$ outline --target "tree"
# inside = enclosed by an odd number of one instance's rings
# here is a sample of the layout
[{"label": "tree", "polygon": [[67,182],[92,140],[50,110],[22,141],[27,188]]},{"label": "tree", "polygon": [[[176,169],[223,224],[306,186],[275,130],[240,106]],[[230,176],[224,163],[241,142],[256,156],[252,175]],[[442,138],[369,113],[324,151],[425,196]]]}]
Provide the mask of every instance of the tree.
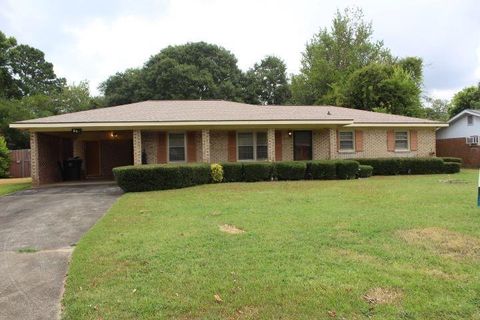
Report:
[{"label": "tree", "polygon": [[4,136],[0,136],[0,178],[4,178],[8,177],[8,172],[10,164],[9,150],[8,150]]},{"label": "tree", "polygon": [[143,90],[146,86],[143,79],[143,71],[140,69],[128,69],[123,72],[119,72],[109,78],[100,85],[99,89],[103,92],[105,99],[105,104],[110,106],[115,105],[127,104],[130,103],[148,99],[148,94]]},{"label": "tree", "polygon": [[303,54],[302,63],[300,74],[292,78],[292,92],[293,102],[297,104],[322,104],[331,103],[336,99],[334,88],[339,86],[354,71],[371,63],[382,63],[394,61],[388,49],[384,48],[383,41],[372,41],[373,30],[371,23],[364,22],[362,10],[346,8],[343,15],[339,10],[333,20],[331,30],[321,29],[306,46],[306,50]]},{"label": "tree", "polygon": [[43,52],[35,48],[23,44],[10,48],[7,52],[7,62],[9,72],[14,80],[13,80],[20,96],[26,96],[36,94],[49,94],[49,93],[61,91],[66,82],[64,78],[57,78],[53,69],[53,64],[46,61]]},{"label": "tree", "polygon": [[274,56],[266,56],[260,63],[256,63],[253,68],[246,72],[244,90],[245,102],[254,104],[271,105],[281,105],[286,103],[290,96],[290,90],[286,72],[286,65],[282,60]]},{"label": "tree", "polygon": [[452,100],[451,105],[449,112],[450,117],[452,117],[466,109],[480,109],[480,82],[475,86],[467,87],[455,94]]},{"label": "tree", "polygon": [[109,105],[130,103],[150,99],[222,99],[238,101],[242,99],[241,80],[243,75],[237,65],[237,60],[233,54],[221,47],[203,42],[197,42],[174,46],[169,46],[150,58],[141,69],[130,69],[114,75],[101,84],[100,89],[104,93],[106,102]]},{"label": "tree", "polygon": [[13,47],[17,45],[15,38],[11,37],[6,37],[6,35],[0,31],[0,98],[7,98],[19,95],[18,89],[14,86],[14,80],[10,72],[8,64],[7,52]]},{"label": "tree", "polygon": [[336,103],[342,106],[371,111],[379,111],[388,113],[412,116],[423,116],[420,99],[421,90],[416,80],[409,71],[403,69],[400,65],[384,64],[370,64],[357,70],[350,75],[346,82],[345,86],[339,90],[341,93],[337,95]]},{"label": "tree", "polygon": [[429,119],[439,121],[446,121],[450,118],[449,117],[448,111],[450,107],[450,104],[448,100],[442,99],[437,99],[428,97],[426,98],[425,98],[427,105],[425,108],[426,117]]}]

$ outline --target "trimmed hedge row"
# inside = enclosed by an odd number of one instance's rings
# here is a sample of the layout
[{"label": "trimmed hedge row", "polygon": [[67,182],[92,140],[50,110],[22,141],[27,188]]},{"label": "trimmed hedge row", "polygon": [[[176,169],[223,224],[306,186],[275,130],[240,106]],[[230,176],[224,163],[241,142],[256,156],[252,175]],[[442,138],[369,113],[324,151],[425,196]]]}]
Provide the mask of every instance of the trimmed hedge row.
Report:
[{"label": "trimmed hedge row", "polygon": [[[328,179],[354,179],[360,170],[358,162],[351,160],[341,160],[331,161],[327,160],[322,161],[297,162],[293,161],[273,163],[268,162],[220,163],[223,173],[223,182],[249,182],[277,180]],[[174,189],[209,183],[214,181],[212,174],[213,167],[207,164],[191,164],[169,165],[150,165],[117,167],[112,170],[119,186],[126,192],[133,192]]]},{"label": "trimmed hedge row", "polygon": [[118,184],[125,192],[133,192],[172,189],[180,188],[220,181],[222,178],[221,174],[223,169],[223,182],[249,182],[279,180],[294,180],[311,179],[320,180],[365,178],[373,175],[424,174],[447,173],[455,173],[460,171],[460,162],[445,162],[440,158],[385,158],[383,159],[329,160],[298,162],[292,161],[272,163],[268,162],[249,162],[223,163],[211,166],[207,164],[155,165],[129,166],[114,168],[113,173]]},{"label": "trimmed hedge row", "polygon": [[464,163],[463,162],[462,158],[452,157],[440,157],[445,163],[448,162],[453,162],[460,163],[460,165]]},{"label": "trimmed hedge row", "polygon": [[363,159],[355,159],[362,165],[369,165],[373,167],[373,175],[394,175],[417,174],[429,174],[452,173],[459,172],[460,168],[460,163],[458,166],[458,170],[456,171],[457,166],[448,165],[446,164],[451,162],[446,162],[441,158],[367,158]]},{"label": "trimmed hedge row", "polygon": [[211,169],[209,164],[196,164],[192,165],[153,165],[131,166],[118,167],[113,169],[113,173],[118,184],[125,192],[133,192],[174,189],[209,183],[211,180]]}]

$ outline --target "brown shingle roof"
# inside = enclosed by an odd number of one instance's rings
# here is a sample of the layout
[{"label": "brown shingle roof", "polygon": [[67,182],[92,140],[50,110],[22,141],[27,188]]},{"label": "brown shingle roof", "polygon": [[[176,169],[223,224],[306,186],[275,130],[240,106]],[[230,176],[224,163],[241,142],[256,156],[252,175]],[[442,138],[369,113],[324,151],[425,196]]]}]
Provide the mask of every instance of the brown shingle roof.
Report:
[{"label": "brown shingle roof", "polygon": [[16,122],[22,124],[48,124],[79,123],[138,122],[183,122],[222,121],[338,121],[344,120],[352,121],[356,124],[368,123],[377,124],[395,124],[399,123],[406,124],[434,124],[439,122],[416,118],[331,106],[261,106],[227,101],[213,100],[209,101],[205,100],[189,101],[174,100],[168,101],[156,101],[147,101],[99,109],[78,112],[29,120]]}]

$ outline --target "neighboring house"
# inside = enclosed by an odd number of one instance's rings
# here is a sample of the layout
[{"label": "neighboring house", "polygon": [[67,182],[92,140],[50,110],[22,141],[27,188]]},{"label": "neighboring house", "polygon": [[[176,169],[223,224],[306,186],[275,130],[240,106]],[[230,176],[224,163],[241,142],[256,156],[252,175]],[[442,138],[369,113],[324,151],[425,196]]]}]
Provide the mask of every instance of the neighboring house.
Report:
[{"label": "neighboring house", "polygon": [[58,162],[73,156],[83,159],[83,167],[86,177],[112,178],[112,167],[133,164],[200,162],[210,163],[244,161],[274,161],[379,157],[427,157],[435,155],[435,130],[446,125],[440,122],[402,116],[329,106],[261,106],[225,101],[148,101],[17,122],[10,127],[30,130],[32,163],[32,177],[34,185],[61,181]]},{"label": "neighboring house", "polygon": [[480,133],[480,110],[475,110],[467,109],[459,113],[448,121],[449,126],[445,128],[442,128],[437,131],[437,152],[438,156],[449,156],[462,158],[465,166],[470,167],[480,167],[480,143],[479,139]]}]

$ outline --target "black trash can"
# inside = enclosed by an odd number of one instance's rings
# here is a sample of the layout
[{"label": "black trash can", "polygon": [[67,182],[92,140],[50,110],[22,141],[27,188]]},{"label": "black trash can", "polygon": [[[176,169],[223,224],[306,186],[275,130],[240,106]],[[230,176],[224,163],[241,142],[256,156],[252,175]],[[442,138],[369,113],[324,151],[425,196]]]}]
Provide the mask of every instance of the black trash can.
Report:
[{"label": "black trash can", "polygon": [[63,161],[63,176],[65,181],[69,181],[80,180],[81,178],[81,171],[82,161],[81,159],[77,157],[78,158],[73,158],[66,160]]}]

